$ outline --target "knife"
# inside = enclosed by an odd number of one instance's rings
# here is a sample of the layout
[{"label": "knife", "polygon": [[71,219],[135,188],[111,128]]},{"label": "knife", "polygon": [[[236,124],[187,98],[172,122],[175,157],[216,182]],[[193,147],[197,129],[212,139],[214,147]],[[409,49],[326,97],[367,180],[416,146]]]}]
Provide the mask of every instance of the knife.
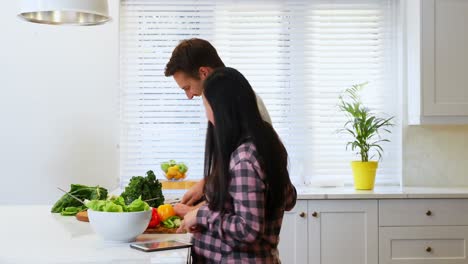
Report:
[{"label": "knife", "polygon": [[83,200],[82,200],[66,191],[58,187],[56,188],[59,189],[61,191],[65,193],[71,197],[75,199],[81,203],[86,206]]},{"label": "knife", "polygon": [[[171,199],[165,199],[164,203],[167,204],[176,205],[174,204],[180,203],[180,198],[175,198]],[[160,199],[160,197],[155,197],[157,198],[152,198],[147,200],[143,200],[146,202],[158,199]]]}]

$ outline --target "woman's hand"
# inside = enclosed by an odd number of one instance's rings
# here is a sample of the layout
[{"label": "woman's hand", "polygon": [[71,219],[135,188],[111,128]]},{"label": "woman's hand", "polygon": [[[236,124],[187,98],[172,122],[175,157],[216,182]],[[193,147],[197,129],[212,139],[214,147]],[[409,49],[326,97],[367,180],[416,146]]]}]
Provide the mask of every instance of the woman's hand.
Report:
[{"label": "woman's hand", "polygon": [[182,233],[184,230],[191,233],[199,231],[198,230],[196,220],[197,213],[199,208],[195,208],[187,213],[186,214],[183,221],[182,222],[180,227],[178,228],[177,233]]},{"label": "woman's hand", "polygon": [[184,218],[187,213],[195,208],[196,207],[186,205],[181,203],[177,203],[179,204],[174,205],[174,208],[173,206],[176,215],[181,216],[179,217]]},{"label": "woman's hand", "polygon": [[181,201],[182,204],[185,204],[189,206],[193,205],[196,202],[200,200],[203,196],[203,190],[205,182],[203,179],[202,179],[189,189],[184,195]]}]

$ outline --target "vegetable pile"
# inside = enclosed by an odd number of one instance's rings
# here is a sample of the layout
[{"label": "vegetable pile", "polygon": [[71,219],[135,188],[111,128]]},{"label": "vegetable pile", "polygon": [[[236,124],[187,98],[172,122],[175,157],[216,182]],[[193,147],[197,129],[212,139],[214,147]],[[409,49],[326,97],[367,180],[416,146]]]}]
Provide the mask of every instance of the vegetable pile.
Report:
[{"label": "vegetable pile", "polygon": [[155,228],[162,224],[164,227],[169,228],[176,228],[180,227],[181,223],[181,218],[178,216],[176,216],[173,208],[172,205],[168,204],[163,204],[165,205],[161,205],[157,208],[153,208],[151,221],[150,222],[148,226],[148,228]]},{"label": "vegetable pile", "polygon": [[168,160],[170,161],[161,163],[161,168],[164,172],[168,180],[172,180],[172,179],[176,180],[180,180],[185,178],[186,176],[186,172],[188,171],[188,167],[183,163],[182,162],[178,163],[174,160]]},{"label": "vegetable pile", "polygon": [[[107,189],[97,186],[93,187],[77,184],[71,184],[71,187],[69,193],[82,200],[106,200],[108,193]],[[68,216],[75,215],[81,211],[86,210],[86,207],[78,201],[69,195],[65,194],[52,206],[51,213],[61,213],[61,215]]]},{"label": "vegetable pile", "polygon": [[[174,207],[170,204],[163,204],[164,198],[162,194],[161,184],[156,180],[153,171],[147,171],[147,177],[137,176],[132,178],[124,193],[120,196],[114,196],[107,198],[108,193],[106,189],[98,186],[94,187],[89,187],[84,185],[72,184],[71,189],[69,193],[84,201],[85,206],[71,196],[66,194],[59,199],[53,207],[51,211],[54,213],[60,213],[65,216],[70,216],[75,215],[79,212],[87,209],[95,211],[110,212],[135,212],[152,210],[152,218],[147,228],[154,228],[161,226],[168,228],[176,228],[180,227],[182,221],[180,217],[175,215]],[[143,193],[149,197],[150,201],[146,202],[143,198]],[[132,198],[137,194],[141,194],[135,199]],[[157,206],[149,206],[151,202]]]},{"label": "vegetable pile", "polygon": [[[92,187],[76,184],[72,184],[69,194],[64,194],[54,205],[50,211],[54,213],[60,213],[65,216],[71,216],[75,215],[79,212],[89,209],[94,211],[113,212],[134,212],[152,210],[152,219],[148,227],[156,227],[162,224],[166,228],[175,228],[180,226],[181,221],[180,217],[176,216],[171,204],[164,204],[164,197],[162,193],[162,184],[157,180],[153,171],[149,170],[146,174],[146,177],[142,176],[135,176],[131,178],[129,183],[120,196],[108,198],[108,190],[98,186]],[[187,172],[187,167],[182,163],[178,163],[177,171],[182,167],[182,171]],[[69,195],[70,194],[83,201],[85,205]]]}]

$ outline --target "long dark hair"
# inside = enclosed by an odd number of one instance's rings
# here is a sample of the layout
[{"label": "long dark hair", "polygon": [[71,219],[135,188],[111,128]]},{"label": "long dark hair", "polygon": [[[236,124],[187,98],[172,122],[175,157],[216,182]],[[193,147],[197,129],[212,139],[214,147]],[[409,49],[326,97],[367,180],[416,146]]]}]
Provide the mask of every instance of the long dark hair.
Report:
[{"label": "long dark hair", "polygon": [[270,216],[277,210],[273,210],[283,204],[285,200],[285,188],[290,182],[287,166],[288,153],[272,126],[263,120],[258,109],[255,93],[246,78],[237,70],[230,68],[221,68],[214,71],[204,82],[204,95],[213,111],[215,125],[209,122],[207,132],[205,156],[205,194],[209,202],[210,210],[224,211],[225,202],[230,198],[228,189],[231,178],[229,171],[230,156],[236,148],[246,140],[251,141],[255,146],[258,154],[260,165],[266,176],[265,180],[266,190],[266,213]]}]

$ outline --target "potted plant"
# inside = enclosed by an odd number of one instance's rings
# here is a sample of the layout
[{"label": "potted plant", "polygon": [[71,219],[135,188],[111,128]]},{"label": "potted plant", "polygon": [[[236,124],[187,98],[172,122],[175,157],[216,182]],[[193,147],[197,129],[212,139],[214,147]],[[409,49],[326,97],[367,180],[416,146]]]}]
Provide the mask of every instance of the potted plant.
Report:
[{"label": "potted plant", "polygon": [[[382,156],[383,149],[381,145],[382,142],[389,142],[389,140],[381,137],[381,132],[384,131],[390,133],[392,132],[388,129],[394,125],[392,121],[394,117],[390,117],[384,118],[376,116],[371,110],[363,105],[359,93],[368,83],[364,83],[351,86],[339,97],[339,109],[346,114],[347,118],[343,128],[338,131],[352,135],[352,141],[347,142],[346,149],[350,146],[352,151],[356,151],[356,154],[360,156],[360,161],[352,161],[351,164],[354,180],[354,187],[358,190],[372,190],[374,187],[376,171],[380,160]],[[379,159],[373,161],[376,153]],[[368,156],[372,153],[375,153],[371,156]]]}]

